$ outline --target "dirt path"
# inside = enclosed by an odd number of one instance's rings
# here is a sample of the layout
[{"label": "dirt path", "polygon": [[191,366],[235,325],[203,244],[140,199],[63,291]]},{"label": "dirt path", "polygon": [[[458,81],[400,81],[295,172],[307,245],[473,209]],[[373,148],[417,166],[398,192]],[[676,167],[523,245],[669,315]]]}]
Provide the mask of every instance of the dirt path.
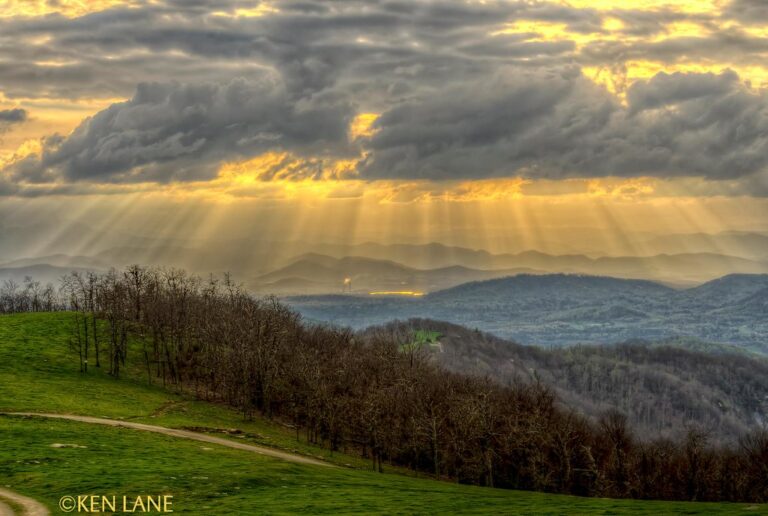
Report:
[{"label": "dirt path", "polygon": [[[35,500],[18,494],[12,491],[0,487],[0,516],[47,516],[51,513],[45,506]],[[15,512],[10,506],[2,502],[9,502],[22,509],[21,513]]]},{"label": "dirt path", "polygon": [[247,444],[196,432],[132,422],[92,417],[62,414],[12,412],[14,413],[0,413],[1,415],[51,418],[68,420],[86,423],[127,428],[157,433],[165,435],[199,441],[260,454],[300,464],[316,465],[330,467],[335,467],[331,464],[307,457],[256,445]]}]

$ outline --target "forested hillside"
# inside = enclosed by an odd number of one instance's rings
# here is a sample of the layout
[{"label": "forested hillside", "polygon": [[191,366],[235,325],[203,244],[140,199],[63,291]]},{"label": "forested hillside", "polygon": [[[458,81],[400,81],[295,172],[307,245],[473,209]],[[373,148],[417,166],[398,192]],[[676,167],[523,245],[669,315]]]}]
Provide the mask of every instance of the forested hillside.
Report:
[{"label": "forested hillside", "polygon": [[[737,444],[723,445],[696,428],[688,428],[684,436],[670,441],[660,433],[636,435],[622,413],[610,409],[596,418],[586,417],[556,401],[553,391],[541,382],[500,380],[448,371],[423,345],[414,345],[415,332],[373,330],[362,336],[346,329],[305,323],[297,313],[274,299],[255,299],[229,280],[204,279],[180,271],[133,268],[100,276],[74,273],[63,282],[59,307],[71,310],[70,357],[83,374],[99,365],[117,380],[125,370],[137,372],[149,382],[235,408],[248,417],[257,413],[290,426],[312,443],[362,456],[379,472],[384,464],[405,467],[457,482],[593,496],[696,500],[762,501],[768,499],[768,485],[764,471],[768,449],[768,433],[759,429],[742,436]],[[2,301],[16,310],[39,311],[47,308],[25,289]],[[435,333],[421,332],[419,339],[431,344]]]},{"label": "forested hillside", "polygon": [[452,371],[491,377],[502,383],[539,382],[553,389],[562,405],[597,419],[608,410],[616,410],[628,416],[631,428],[639,436],[655,436],[679,437],[692,427],[704,431],[713,439],[731,443],[740,436],[764,425],[768,418],[768,360],[735,347],[708,343],[692,339],[670,339],[656,342],[634,341],[611,345],[574,347],[552,350],[523,345],[450,323],[423,319],[413,319],[366,330],[363,335],[386,331],[403,338],[427,331],[439,336],[431,349],[431,355],[436,362]]}]

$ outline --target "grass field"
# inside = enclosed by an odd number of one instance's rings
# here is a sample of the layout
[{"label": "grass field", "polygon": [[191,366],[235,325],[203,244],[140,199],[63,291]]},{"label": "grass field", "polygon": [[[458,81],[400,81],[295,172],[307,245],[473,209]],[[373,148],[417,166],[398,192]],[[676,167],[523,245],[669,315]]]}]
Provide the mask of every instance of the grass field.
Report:
[{"label": "grass field", "polygon": [[412,351],[424,348],[428,348],[431,350],[440,350],[439,338],[442,336],[439,332],[424,330],[415,330],[413,334],[413,339],[410,343],[401,345],[401,351]]},{"label": "grass field", "polygon": [[[456,485],[423,478],[390,467],[383,475],[366,470],[367,461],[297,442],[293,430],[261,419],[246,422],[236,413],[225,408],[193,400],[147,384],[138,371],[132,371],[134,378],[115,380],[93,367],[86,376],[78,373],[76,358],[67,352],[68,314],[24,314],[0,317],[0,411],[30,411],[66,413],[125,419],[172,427],[238,428],[244,432],[243,439],[329,460],[344,467],[334,469],[296,464],[212,445],[126,429],[104,427],[75,422],[4,416],[0,418],[0,485],[44,502],[54,511],[61,496],[89,494],[126,496],[172,494],[175,514],[343,514],[348,513],[387,514],[745,514],[768,513],[767,507],[752,505],[679,503],[592,499]],[[76,446],[53,447],[56,442]]]}]

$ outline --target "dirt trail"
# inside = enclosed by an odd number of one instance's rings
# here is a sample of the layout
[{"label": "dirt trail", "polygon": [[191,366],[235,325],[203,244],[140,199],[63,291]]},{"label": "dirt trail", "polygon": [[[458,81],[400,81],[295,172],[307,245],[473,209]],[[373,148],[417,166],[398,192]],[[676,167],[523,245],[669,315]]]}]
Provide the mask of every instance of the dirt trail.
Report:
[{"label": "dirt trail", "polygon": [[[33,499],[24,496],[4,488],[0,488],[0,516],[47,516],[51,513],[45,506]],[[9,502],[22,509],[21,513],[16,512],[6,503]]]},{"label": "dirt trail", "polygon": [[303,456],[256,445],[247,444],[190,431],[132,422],[92,417],[62,414],[13,412],[11,413],[0,413],[0,415],[36,417],[61,419],[93,424],[127,428],[157,433],[165,435],[219,445],[236,449],[243,450],[300,464],[314,465],[330,467],[336,467],[329,463]]}]

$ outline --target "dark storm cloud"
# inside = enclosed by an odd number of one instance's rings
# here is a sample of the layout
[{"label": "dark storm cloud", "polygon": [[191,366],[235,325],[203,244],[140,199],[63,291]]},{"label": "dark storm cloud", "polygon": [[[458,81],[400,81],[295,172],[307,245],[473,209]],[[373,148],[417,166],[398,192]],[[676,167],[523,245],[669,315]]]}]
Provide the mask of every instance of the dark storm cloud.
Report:
[{"label": "dark storm cloud", "polygon": [[[417,63],[426,69],[450,56],[457,64],[455,81],[463,69],[472,66],[471,60],[484,57],[504,57],[509,61],[522,61],[539,55],[573,49],[572,43],[559,43],[548,48],[541,44],[511,43],[509,39],[489,37],[491,32],[519,19],[565,23],[573,32],[599,30],[602,17],[590,9],[575,9],[543,2],[492,2],[474,4],[451,1],[433,2],[351,1],[279,2],[279,12],[252,18],[230,18],[214,14],[242,7],[255,8],[255,2],[194,1],[147,4],[141,8],[115,8],[71,20],[57,16],[20,20],[10,19],[0,20],[0,56],[4,67],[0,71],[0,89],[9,97],[41,96],[78,97],[129,95],[137,82],[167,80],[168,74],[183,80],[212,80],[216,77],[232,78],[257,65],[279,69],[288,86],[300,91],[324,89],[349,80],[361,79],[357,69],[375,63],[392,71],[399,66]],[[66,66],[52,67],[38,66],[37,62],[66,62]],[[361,45],[360,38],[373,42]],[[470,49],[463,57],[461,49]]]},{"label": "dark storm cloud", "polygon": [[406,103],[385,113],[377,123],[378,132],[370,141],[370,154],[360,169],[366,178],[418,177],[431,179],[518,176],[534,178],[551,178],[611,176],[699,176],[711,179],[739,178],[758,173],[768,165],[768,97],[744,88],[734,74],[660,74],[650,81],[635,83],[630,90],[626,107],[578,73],[544,74],[522,74],[511,72],[490,81],[447,89],[438,95]]},{"label": "dark storm cloud", "polygon": [[16,178],[28,182],[43,182],[57,178],[111,182],[194,180],[213,178],[222,161],[254,156],[266,150],[287,149],[297,153],[308,152],[314,154],[332,153],[338,155],[345,153],[347,129],[353,113],[352,107],[343,99],[328,93],[300,99],[290,97],[281,83],[267,74],[259,80],[238,79],[224,84],[141,84],[132,100],[114,105],[83,122],[68,138],[57,137],[46,139],[42,156],[32,156],[13,165],[10,169]]},{"label": "dark storm cloud", "polygon": [[672,37],[653,42],[642,41],[638,42],[608,41],[595,42],[586,44],[582,51],[582,62],[597,65],[639,60],[671,64],[685,62],[726,63],[744,65],[754,65],[762,67],[765,63],[765,54],[768,50],[768,38],[754,37],[738,29],[727,29],[705,36]]},{"label": "dark storm cloud", "polygon": [[[231,80],[265,66],[279,71],[289,89],[306,93],[331,88],[348,91],[358,103],[398,102],[376,85],[407,69],[414,74],[400,89],[418,89],[426,83],[460,82],[477,74],[492,74],[500,61],[528,69],[577,63],[609,66],[628,58],[645,58],[671,62],[683,55],[745,56],[766,46],[762,40],[740,35],[653,45],[620,41],[587,45],[582,52],[571,40],[525,41],[519,36],[490,36],[507,24],[520,20],[562,23],[572,32],[601,33],[605,14],[591,9],[578,9],[549,2],[497,2],[473,3],[453,1],[411,2],[376,0],[285,1],[276,4],[280,11],[253,18],[231,18],[214,13],[232,13],[235,8],[256,8],[257,2],[199,0],[192,2],[166,0],[136,8],[115,8],[71,20],[56,16],[19,20],[0,20],[0,88],[7,97],[113,97],[130,95],[138,82],[164,82],[171,76],[181,82]],[[690,20],[706,23],[707,17],[660,9],[652,11],[618,10],[607,14],[624,19],[627,33],[660,33],[668,22]],[[40,66],[40,62],[64,62],[67,66]],[[30,39],[49,38],[43,43],[29,44]],[[374,85],[369,91],[363,87],[365,82]]]},{"label": "dark storm cloud", "polygon": [[[499,60],[522,67],[560,66],[577,62],[609,66],[623,60],[645,58],[671,62],[684,55],[745,57],[766,50],[766,40],[735,33],[714,35],[709,38],[690,38],[655,44],[619,41],[585,45],[583,52],[568,40],[542,42],[490,36],[507,24],[520,20],[564,23],[571,32],[600,33],[606,15],[623,19],[627,35],[663,33],[666,24],[675,21],[712,22],[711,16],[678,12],[670,9],[598,11],[536,1],[468,3],[448,0],[427,2],[375,0],[282,1],[275,5],[280,11],[253,18],[235,18],[216,15],[231,13],[238,8],[257,8],[258,2],[215,0],[167,0],[133,8],[119,7],[73,19],[54,16],[26,19],[0,19],[0,90],[8,97],[110,97],[130,95],[138,82],[168,81],[169,75],[181,82],[229,80],[265,66],[280,71],[288,88],[304,92],[355,85],[356,102],[399,100],[382,97],[382,90],[360,91],[363,81],[389,81],[399,69],[424,70],[409,81],[408,89],[417,89],[432,77],[446,81],[440,67],[451,72],[451,82],[462,81],[476,73],[492,74]],[[63,62],[66,66],[44,66],[40,62]],[[381,75],[375,78],[365,74],[373,68]]]},{"label": "dark storm cloud", "polygon": [[768,21],[768,4],[763,0],[732,0],[728,5],[725,11],[726,15],[732,18],[748,24],[760,24]]},{"label": "dark storm cloud", "polygon": [[684,22],[694,23],[716,31],[718,27],[719,18],[715,13],[681,11],[662,4],[650,10],[632,9],[624,9],[618,1],[616,8],[609,11],[609,15],[613,18],[619,19],[624,25],[620,31],[624,34],[638,37],[661,35],[669,32],[669,24]]},{"label": "dark storm cloud", "polygon": [[727,71],[721,74],[659,74],[648,82],[639,82],[630,87],[627,93],[627,97],[632,113],[672,105],[680,104],[687,101],[705,98],[715,101],[719,98],[725,96],[734,91],[740,91],[739,78],[733,71]]},{"label": "dark storm cloud", "polygon": [[459,51],[486,57],[496,57],[502,59],[506,59],[517,56],[529,58],[540,56],[556,56],[571,52],[575,49],[575,44],[571,41],[545,41],[519,42],[515,36],[500,36],[494,41],[485,41],[468,44],[458,49]]},{"label": "dark storm cloud", "polygon": [[16,109],[0,110],[0,133],[7,131],[13,125],[21,123],[27,120],[28,114],[26,110],[18,108],[14,108]]},{"label": "dark storm cloud", "polygon": [[25,121],[27,118],[27,111],[23,109],[15,108],[17,109],[0,110],[0,123],[17,123]]},{"label": "dark storm cloud", "polygon": [[[43,154],[12,163],[6,173],[15,180],[38,184],[58,181],[121,182],[211,179],[222,162],[251,157],[270,150],[286,150],[308,160],[366,155],[359,168],[363,177],[473,178],[518,175],[553,178],[614,175],[699,176],[716,179],[749,177],[766,169],[766,100],[764,94],[745,89],[735,73],[662,75],[630,87],[625,104],[578,73],[578,65],[619,68],[629,59],[671,64],[687,58],[763,65],[768,41],[735,28],[718,29],[716,14],[685,13],[670,9],[598,11],[539,1],[489,2],[368,0],[284,0],[260,17],[231,17],[236,8],[255,9],[257,2],[230,0],[166,0],[129,8],[119,7],[73,19],[55,15],[28,19],[0,18],[0,91],[8,98],[130,98],[86,119],[70,136],[46,138]],[[626,36],[662,35],[670,22],[695,22],[713,30],[702,37],[622,38],[578,45],[566,36],[544,41],[532,35],[499,33],[509,24],[522,20],[562,24],[572,33],[601,34],[606,16],[622,19]],[[348,143],[346,128],[359,111],[382,112],[375,137]],[[761,16],[761,2],[735,0],[725,11],[725,17]]]}]

